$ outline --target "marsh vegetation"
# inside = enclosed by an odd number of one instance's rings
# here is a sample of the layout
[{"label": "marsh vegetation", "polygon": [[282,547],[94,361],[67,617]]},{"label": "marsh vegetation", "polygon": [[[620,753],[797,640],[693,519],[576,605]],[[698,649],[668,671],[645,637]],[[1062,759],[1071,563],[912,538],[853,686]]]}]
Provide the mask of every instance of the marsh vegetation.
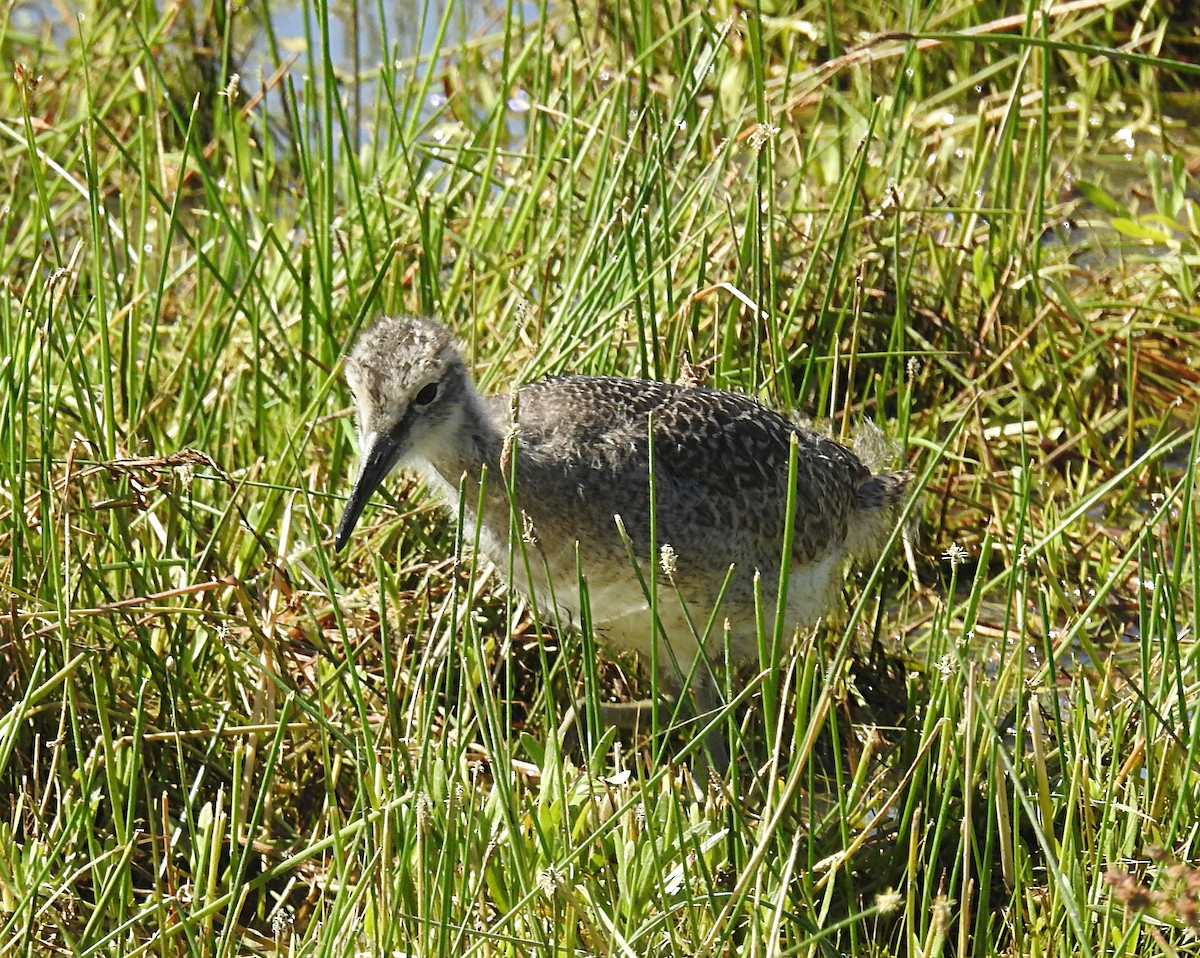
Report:
[{"label": "marsh vegetation", "polygon": [[[1198,366],[1195,16],[1186,4],[1097,2],[876,6],[669,3],[338,7],[304,1],[272,18],[265,4],[9,5],[0,16],[0,144],[0,954],[836,955],[1178,955],[1195,949],[1200,738],[1196,473]],[[353,333],[382,311],[439,315],[456,330],[485,389],[565,371],[673,379],[697,373],[849,438],[864,420],[883,430],[880,456],[915,473],[917,536],[850,580],[845,612],[743,682],[726,720],[738,753],[727,780],[698,797],[670,760],[694,735],[595,740],[584,754],[560,755],[552,732],[573,695],[629,699],[645,688],[636,663],[597,654],[589,637],[548,630],[473,557],[424,488],[401,480],[366,513],[346,557],[330,543],[354,471],[355,431],[338,362]]]}]

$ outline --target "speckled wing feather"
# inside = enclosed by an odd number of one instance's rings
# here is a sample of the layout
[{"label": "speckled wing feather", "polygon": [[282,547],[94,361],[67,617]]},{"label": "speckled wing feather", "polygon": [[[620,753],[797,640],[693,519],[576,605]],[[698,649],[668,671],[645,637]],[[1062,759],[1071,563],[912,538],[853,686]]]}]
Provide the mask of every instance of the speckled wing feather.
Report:
[{"label": "speckled wing feather", "polygon": [[790,438],[795,433],[799,445],[793,554],[801,563],[815,560],[844,538],[859,486],[871,475],[848,448],[800,428],[748,398],[714,390],[608,377],[563,377],[530,384],[520,391],[522,454],[536,460],[525,465],[537,471],[542,461],[564,482],[577,483],[587,474],[587,497],[595,507],[597,497],[609,498],[608,507],[620,513],[634,541],[649,532],[648,496],[635,492],[649,487],[646,465],[648,418],[653,416],[655,485],[659,543],[669,542],[677,549],[708,549],[715,565],[734,561],[760,566],[778,561],[785,507]]}]

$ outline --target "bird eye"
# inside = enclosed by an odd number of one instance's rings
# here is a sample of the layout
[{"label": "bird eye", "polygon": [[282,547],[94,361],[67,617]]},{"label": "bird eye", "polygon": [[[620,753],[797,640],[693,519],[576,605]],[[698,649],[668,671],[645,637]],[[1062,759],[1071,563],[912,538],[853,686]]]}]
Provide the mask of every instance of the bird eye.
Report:
[{"label": "bird eye", "polygon": [[420,390],[415,397],[415,401],[417,405],[424,406],[428,405],[434,401],[438,394],[438,383],[429,383]]}]

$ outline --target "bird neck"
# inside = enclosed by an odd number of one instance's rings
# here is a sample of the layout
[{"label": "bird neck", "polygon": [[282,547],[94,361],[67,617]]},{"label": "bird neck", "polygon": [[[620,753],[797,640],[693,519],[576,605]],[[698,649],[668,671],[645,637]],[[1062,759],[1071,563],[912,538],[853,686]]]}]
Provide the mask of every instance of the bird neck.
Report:
[{"label": "bird neck", "polygon": [[490,402],[468,385],[456,414],[441,433],[435,446],[426,450],[427,465],[456,496],[461,479],[466,476],[469,496],[477,495],[479,482],[485,468],[489,477],[489,486],[499,479],[501,460],[508,424],[501,418],[497,403]]}]

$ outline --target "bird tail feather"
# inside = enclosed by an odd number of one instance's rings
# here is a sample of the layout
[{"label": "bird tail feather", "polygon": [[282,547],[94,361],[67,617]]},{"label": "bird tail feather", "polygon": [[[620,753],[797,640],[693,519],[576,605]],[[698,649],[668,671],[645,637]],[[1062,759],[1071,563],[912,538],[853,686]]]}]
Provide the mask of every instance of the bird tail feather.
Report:
[{"label": "bird tail feather", "polygon": [[912,474],[905,471],[874,475],[858,487],[856,509],[852,515],[846,538],[846,549],[849,554],[861,560],[872,560],[877,557],[891,536],[903,506],[908,497]]}]

